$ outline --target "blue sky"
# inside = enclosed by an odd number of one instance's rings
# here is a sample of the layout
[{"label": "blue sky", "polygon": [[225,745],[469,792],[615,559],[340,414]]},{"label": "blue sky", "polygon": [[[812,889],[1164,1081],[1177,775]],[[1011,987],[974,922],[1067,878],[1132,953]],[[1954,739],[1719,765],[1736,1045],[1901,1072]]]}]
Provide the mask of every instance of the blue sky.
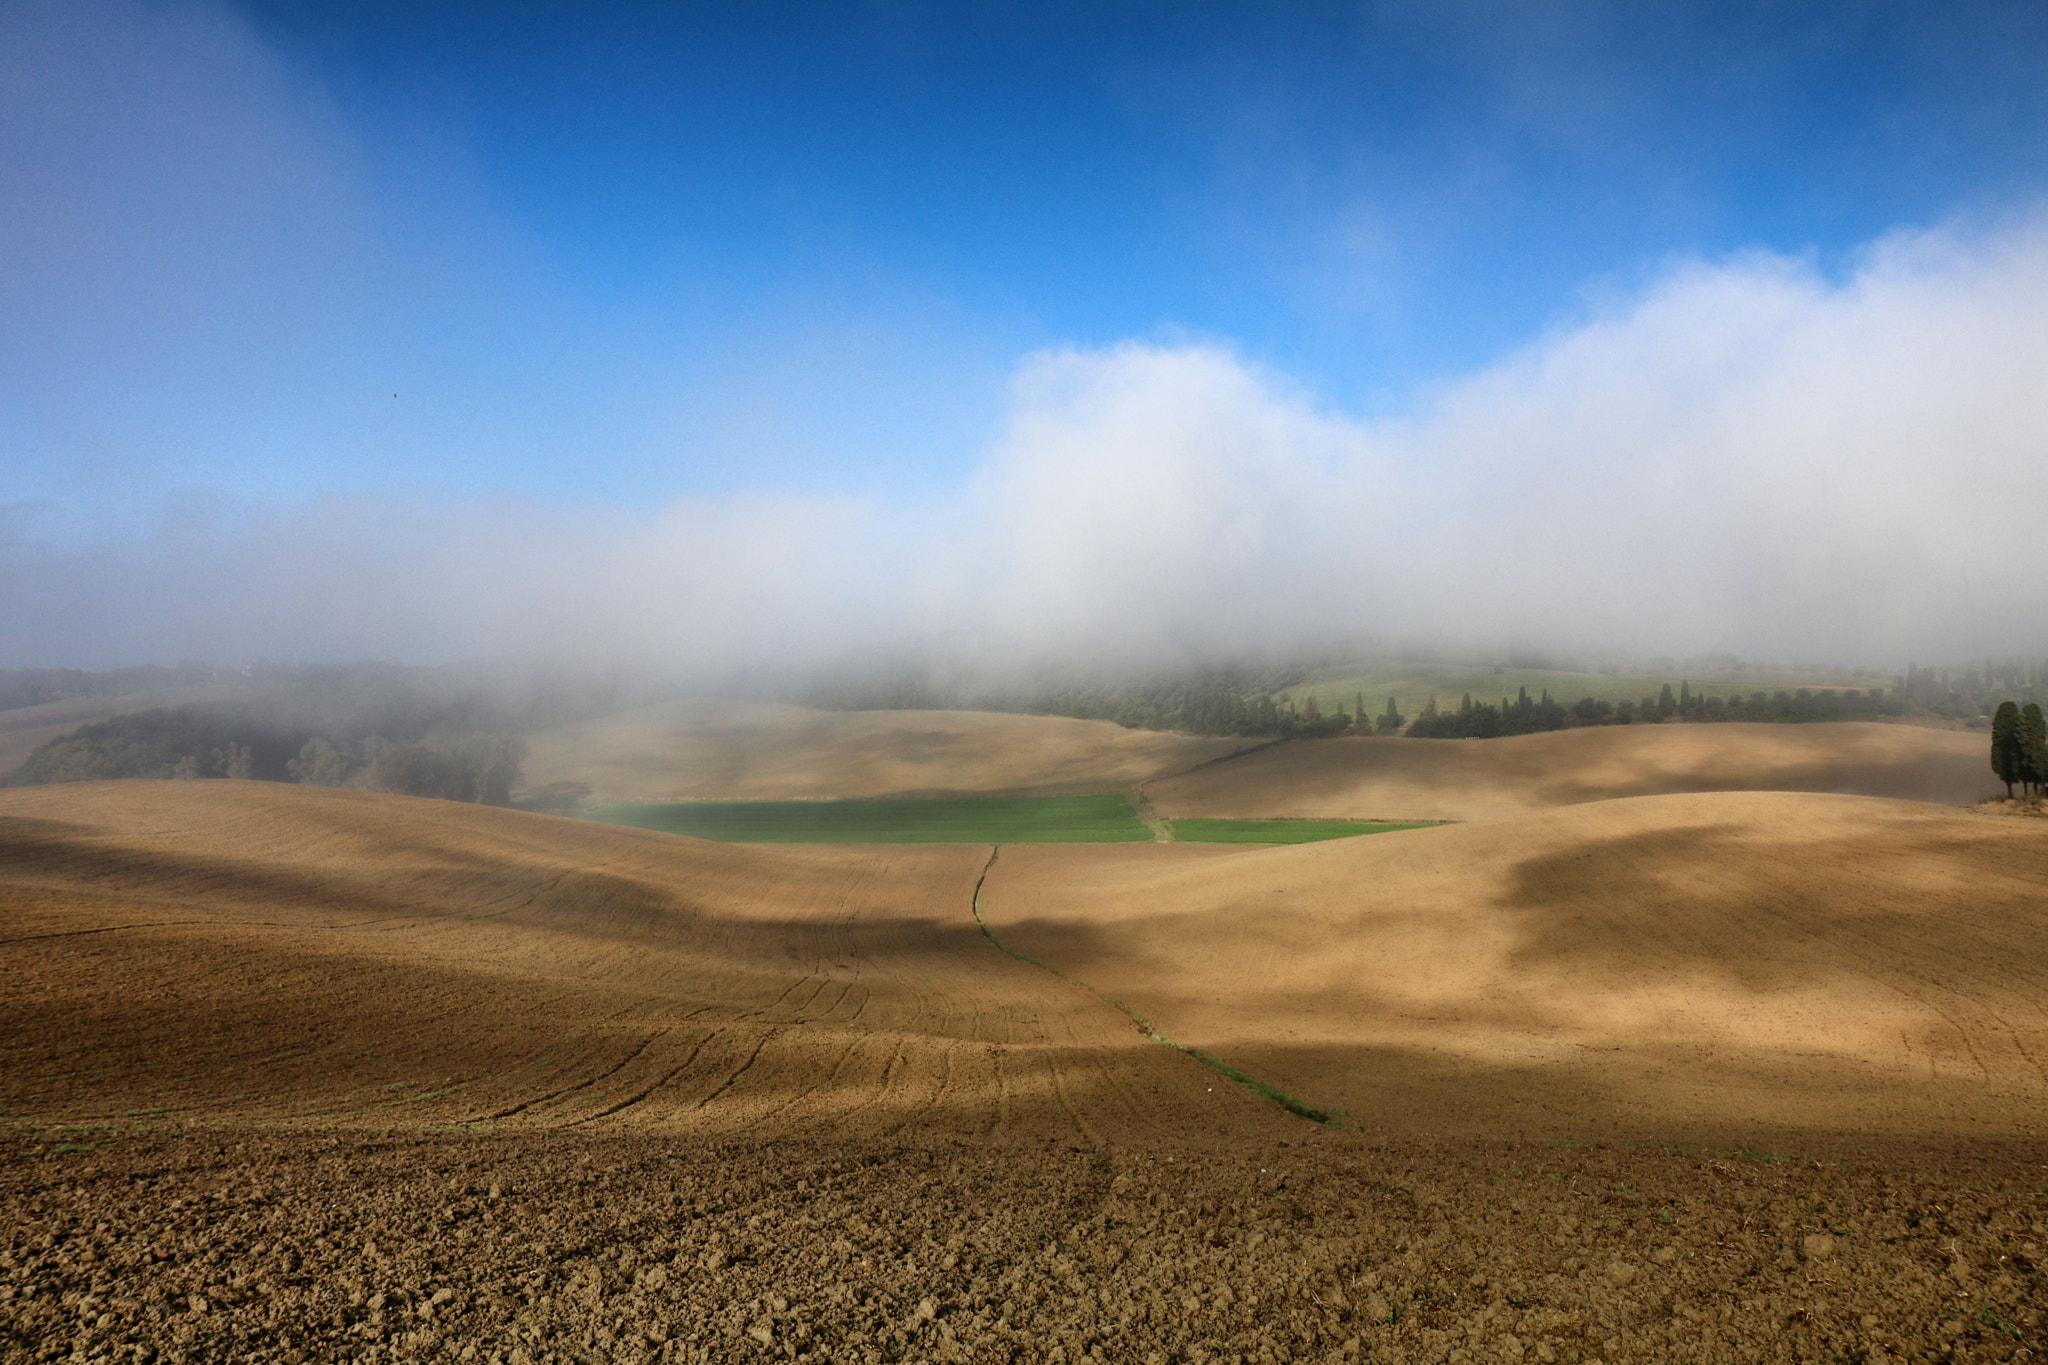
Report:
[{"label": "blue sky", "polygon": [[155,0],[0,0],[0,534],[28,547],[215,534],[334,498],[396,498],[415,508],[501,498],[654,516],[680,499],[852,497],[904,514],[995,478],[1035,357],[1140,346],[1228,354],[1280,400],[1348,421],[1399,426],[1500,367],[1652,298],[1691,269],[1785,268],[1841,289],[1900,233],[1986,231],[2039,214],[2048,175],[2048,9],[2038,3],[1125,5],[987,4],[532,5]]},{"label": "blue sky", "polygon": [[[172,363],[171,442],[104,479],[69,483],[65,443],[146,442],[147,403],[110,428],[59,414],[47,445],[15,436],[28,493],[69,503],[185,485],[243,494],[416,483],[650,504],[693,490],[822,485],[864,491],[960,478],[990,436],[1008,367],[1036,347],[1179,336],[1226,342],[1348,408],[1398,411],[1420,387],[1472,369],[1578,313],[1589,291],[1631,288],[1671,258],[1766,248],[1832,262],[1885,231],[2038,196],[2048,158],[2048,10],[2039,5],[586,5],[266,3],[221,10],[90,5],[16,12],[103,97],[101,138],[121,140],[123,81],[175,87],[195,67],[223,85],[193,122],[244,121],[321,160],[336,206],[261,183],[261,167],[216,164],[203,145],[159,148],[228,180],[234,202],[187,211],[121,192],[119,158],[77,169],[113,178],[106,211],[135,215],[137,237],[163,235],[150,214],[203,218],[207,236],[175,245],[198,290],[253,257],[255,297],[211,302],[202,353]],[[277,219],[325,211],[360,220],[336,267],[355,303],[325,299],[326,245],[279,233]],[[272,314],[296,307],[331,320],[321,338],[278,340]],[[281,386],[305,416],[247,414]],[[88,390],[47,400],[120,411],[119,395]],[[162,65],[103,58],[120,46],[156,50]],[[241,27],[261,51],[216,55]],[[219,401],[187,409],[194,386],[215,386]]]}]

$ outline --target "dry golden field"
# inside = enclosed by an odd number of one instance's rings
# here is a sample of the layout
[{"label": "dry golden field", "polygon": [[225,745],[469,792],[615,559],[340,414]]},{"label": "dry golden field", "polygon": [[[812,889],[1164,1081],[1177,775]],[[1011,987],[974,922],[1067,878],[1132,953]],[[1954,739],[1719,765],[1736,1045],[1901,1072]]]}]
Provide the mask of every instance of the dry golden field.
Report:
[{"label": "dry golden field", "polygon": [[2048,1138],[2048,827],[1915,803],[1825,795],[1741,793],[1623,799],[1498,820],[1282,848],[1144,845],[1004,849],[982,898],[987,919],[1015,947],[1136,1007],[1173,1038],[1222,1056],[1372,1134],[1698,1142],[1729,1146],[1826,1134],[1843,1139]]},{"label": "dry golden field", "polygon": [[[736,846],[454,803],[256,783],[98,783],[0,792],[0,1360],[965,1361],[1766,1361],[2019,1358],[2048,1326],[2041,1275],[2048,1189],[2048,823],[1873,796],[1741,791],[1599,799],[1629,760],[1610,751],[1527,807],[1440,827],[1301,846]],[[1759,744],[1754,784],[1937,784],[1945,756],[1893,727],[1812,727],[1867,735]],[[1668,784],[1720,784],[1736,726],[1620,730]],[[1168,810],[1178,789],[1277,791],[1272,764],[1305,766],[1289,745],[1150,786]],[[863,766],[822,760],[811,795],[930,766],[921,747]],[[1471,769],[1405,777],[1471,817],[1487,783]],[[971,773],[1140,772],[1128,752]],[[1359,800],[1358,759],[1343,758],[1318,801]],[[1232,1070],[1338,1120],[1311,1122],[1232,1079]],[[1488,745],[1389,741],[1455,757]],[[1200,753],[1152,751],[1159,772]]]},{"label": "dry golden field", "polygon": [[1176,1124],[1202,1080],[1086,997],[988,947],[969,910],[989,849],[969,846],[757,847],[716,844],[545,816],[357,792],[256,783],[119,782],[0,792],[9,1008],[0,1019],[0,1112],[79,1119],[148,1112],[248,1123],[489,1124],[499,1128],[633,1126],[771,1137],[790,1132],[893,1133],[911,1123],[1094,1139]]}]

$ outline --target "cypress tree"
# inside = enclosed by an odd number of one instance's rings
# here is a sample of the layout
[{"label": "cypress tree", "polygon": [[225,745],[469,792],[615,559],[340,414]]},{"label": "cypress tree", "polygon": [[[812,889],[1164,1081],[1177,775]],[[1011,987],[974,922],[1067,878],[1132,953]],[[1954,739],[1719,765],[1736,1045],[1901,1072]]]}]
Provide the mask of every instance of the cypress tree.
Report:
[{"label": "cypress tree", "polygon": [[2007,787],[2007,800],[2013,797],[2013,784],[2021,778],[2019,731],[2021,719],[2019,709],[2015,702],[2008,700],[1999,705],[1994,715],[1991,731],[1990,764],[1995,775]]},{"label": "cypress tree", "polygon": [[2040,794],[2044,782],[2048,782],[2048,724],[2038,703],[2030,702],[2021,711],[2018,732],[2019,755],[2022,780],[2032,784],[2036,795]]},{"label": "cypress tree", "polygon": [[1673,712],[1677,704],[1672,690],[1667,681],[1661,688],[1657,703],[1657,708],[1663,715],[1668,716]]}]

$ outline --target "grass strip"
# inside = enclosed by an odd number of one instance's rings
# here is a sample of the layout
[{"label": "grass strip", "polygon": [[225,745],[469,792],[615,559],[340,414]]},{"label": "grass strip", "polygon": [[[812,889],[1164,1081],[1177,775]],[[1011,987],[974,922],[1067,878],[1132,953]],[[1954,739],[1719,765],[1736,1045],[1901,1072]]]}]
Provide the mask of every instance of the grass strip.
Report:
[{"label": "grass strip", "polygon": [[589,819],[718,841],[756,843],[966,843],[1146,842],[1154,837],[1125,796],[1112,794],[1095,796],[726,802],[699,801],[608,805],[590,811]]},{"label": "grass strip", "polygon": [[1172,838],[1181,842],[1248,844],[1298,844],[1425,827],[1438,822],[1383,822],[1340,820],[1256,819],[1217,819],[1201,818],[1164,821]]},{"label": "grass strip", "polygon": [[1073,986],[1081,988],[1129,1017],[1150,1040],[1183,1053],[1223,1077],[1296,1116],[1339,1129],[1350,1129],[1335,1115],[1308,1104],[1214,1056],[1170,1037],[1142,1012],[1086,983],[1009,945],[987,922],[981,908],[981,890],[1000,853],[1000,847],[993,849],[977,881],[972,898],[972,913],[980,930],[994,947],[1018,960],[1045,971]]}]

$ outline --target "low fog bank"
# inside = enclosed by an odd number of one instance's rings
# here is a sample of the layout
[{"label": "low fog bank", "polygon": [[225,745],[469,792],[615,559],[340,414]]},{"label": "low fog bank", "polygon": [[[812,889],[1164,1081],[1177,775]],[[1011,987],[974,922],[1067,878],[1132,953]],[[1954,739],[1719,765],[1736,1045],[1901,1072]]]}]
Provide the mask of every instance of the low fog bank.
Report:
[{"label": "low fog bank", "polygon": [[1219,345],[1135,343],[1030,356],[1016,370],[1005,428],[965,483],[913,506],[818,495],[683,499],[654,514],[503,499],[444,503],[353,495],[276,508],[203,500],[163,509],[147,529],[60,537],[29,507],[0,508],[0,664],[105,667],[143,660],[370,657],[429,662],[493,655],[701,680],[810,673],[852,660],[905,660],[987,676],[1069,665],[1127,671],[1221,661],[1246,666],[1362,648],[1496,652],[1520,642],[1564,652],[1703,653],[1875,663],[2033,651],[2048,613],[2048,581],[2032,565],[2048,463],[2048,215],[1997,225],[1902,234],[1877,244],[1841,279],[1773,255],[1671,267],[1654,286],[1424,399],[1398,420],[1358,420]]}]

